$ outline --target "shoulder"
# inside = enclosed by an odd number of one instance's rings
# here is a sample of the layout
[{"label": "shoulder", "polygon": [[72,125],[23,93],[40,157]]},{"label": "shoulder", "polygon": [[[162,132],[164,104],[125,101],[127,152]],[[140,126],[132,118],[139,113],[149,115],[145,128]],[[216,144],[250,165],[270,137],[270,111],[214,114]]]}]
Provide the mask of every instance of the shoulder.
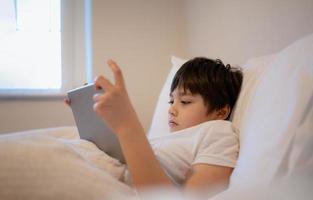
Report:
[{"label": "shoulder", "polygon": [[212,121],[205,123],[199,132],[196,145],[196,156],[193,164],[197,164],[202,163],[217,165],[221,166],[234,167],[236,163],[238,157],[239,147],[239,139],[238,134],[231,122],[222,120],[215,120],[217,121]]},{"label": "shoulder", "polygon": [[215,121],[211,121],[206,123],[202,125],[201,129],[198,132],[196,143],[197,148],[196,148],[198,153],[204,153],[202,152],[208,153],[210,154],[214,152],[219,154],[219,152],[227,151],[232,148],[234,152],[237,152],[239,148],[239,137],[234,127],[231,122],[222,120],[217,120]]},{"label": "shoulder", "polygon": [[239,136],[239,132],[237,128],[229,121],[223,120],[214,120],[210,121],[200,124],[199,128],[199,132],[204,135],[209,135],[214,134],[212,135],[219,134],[220,136],[225,135],[234,135],[232,136],[237,137]]}]

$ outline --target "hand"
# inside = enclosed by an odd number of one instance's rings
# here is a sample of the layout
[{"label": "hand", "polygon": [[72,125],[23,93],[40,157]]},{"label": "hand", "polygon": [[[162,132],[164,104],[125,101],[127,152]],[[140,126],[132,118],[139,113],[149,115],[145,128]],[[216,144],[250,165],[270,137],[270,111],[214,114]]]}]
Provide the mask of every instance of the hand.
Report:
[{"label": "hand", "polygon": [[107,63],[111,69],[113,73],[115,81],[115,84],[112,84],[108,79],[103,76],[98,76],[95,80],[95,84],[94,84],[97,89],[103,88],[106,91],[103,93],[99,93],[95,94],[93,98],[95,102],[93,108],[96,113],[105,121],[116,134],[123,132],[123,130],[130,130],[133,128],[137,128],[141,126],[133,107],[131,103],[124,83],[124,79],[121,71],[117,64],[112,60],[108,60]]}]

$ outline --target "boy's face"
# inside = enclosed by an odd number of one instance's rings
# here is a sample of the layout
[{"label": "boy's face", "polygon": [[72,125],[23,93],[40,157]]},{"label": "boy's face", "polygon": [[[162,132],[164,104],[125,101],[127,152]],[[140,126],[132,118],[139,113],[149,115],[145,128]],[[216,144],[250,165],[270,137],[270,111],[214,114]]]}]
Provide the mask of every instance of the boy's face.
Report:
[{"label": "boy's face", "polygon": [[169,127],[171,132],[177,131],[194,126],[207,121],[217,119],[217,112],[213,111],[207,114],[208,107],[204,103],[202,96],[198,94],[194,95],[189,92],[191,91],[185,91],[182,89],[176,88],[170,95],[170,106],[168,114],[169,118],[168,121]]}]

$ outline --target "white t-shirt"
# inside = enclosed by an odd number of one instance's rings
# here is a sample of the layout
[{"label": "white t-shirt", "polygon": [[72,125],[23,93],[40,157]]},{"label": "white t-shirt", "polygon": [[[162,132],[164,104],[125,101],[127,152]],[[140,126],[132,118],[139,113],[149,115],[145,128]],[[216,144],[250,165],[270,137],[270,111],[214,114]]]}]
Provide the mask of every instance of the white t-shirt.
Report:
[{"label": "white t-shirt", "polygon": [[162,166],[175,183],[181,185],[184,181],[186,177],[186,174],[193,164],[207,164],[231,167],[235,167],[238,156],[239,148],[239,141],[238,132],[229,121],[221,120],[213,120],[189,128],[174,132],[168,135],[158,137],[149,140],[152,147],[156,155]]}]

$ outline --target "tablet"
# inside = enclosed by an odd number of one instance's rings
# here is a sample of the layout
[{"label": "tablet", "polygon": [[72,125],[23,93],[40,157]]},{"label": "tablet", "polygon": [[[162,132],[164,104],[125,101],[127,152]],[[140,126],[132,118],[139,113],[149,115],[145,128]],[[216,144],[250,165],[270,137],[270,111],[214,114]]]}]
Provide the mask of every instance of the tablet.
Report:
[{"label": "tablet", "polygon": [[90,141],[94,143],[97,147],[112,157],[116,158],[124,164],[125,162],[120,145],[117,138],[115,134],[106,124],[96,113],[93,109],[93,103],[94,105],[93,96],[94,94],[104,92],[104,90],[96,90],[93,84],[89,84],[84,86],[68,91],[67,95],[71,103],[70,104],[73,114],[78,130],[81,139],[85,139]]}]

